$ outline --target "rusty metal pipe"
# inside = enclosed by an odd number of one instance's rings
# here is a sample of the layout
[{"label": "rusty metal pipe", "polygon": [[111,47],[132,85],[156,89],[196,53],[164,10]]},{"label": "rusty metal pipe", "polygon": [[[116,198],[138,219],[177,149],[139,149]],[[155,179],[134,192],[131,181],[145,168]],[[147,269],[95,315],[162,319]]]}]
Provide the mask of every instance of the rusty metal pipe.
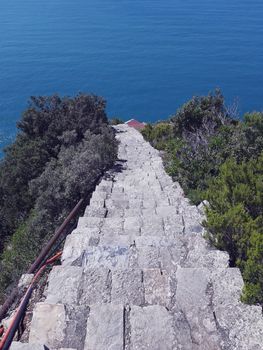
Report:
[{"label": "rusty metal pipe", "polygon": [[[45,261],[46,257],[47,257],[49,252],[53,246],[64,232],[67,227],[71,221],[71,220],[75,218],[78,213],[81,209],[83,204],[85,203],[84,199],[81,199],[73,209],[67,217],[62,224],[56,231],[54,235],[42,250],[37,258],[27,271],[27,273],[34,273]],[[0,322],[5,316],[18,294],[18,287],[15,287],[0,309]]]},{"label": "rusty metal pipe", "polygon": [[84,199],[81,199],[73,209],[62,224],[57,230],[55,233],[55,235],[51,238],[47,244],[42,250],[38,257],[30,267],[27,272],[28,274],[33,273],[34,273],[43,261],[49,252],[52,247],[57,241],[68,225],[72,219],[74,219],[77,214],[81,208],[84,202]]}]

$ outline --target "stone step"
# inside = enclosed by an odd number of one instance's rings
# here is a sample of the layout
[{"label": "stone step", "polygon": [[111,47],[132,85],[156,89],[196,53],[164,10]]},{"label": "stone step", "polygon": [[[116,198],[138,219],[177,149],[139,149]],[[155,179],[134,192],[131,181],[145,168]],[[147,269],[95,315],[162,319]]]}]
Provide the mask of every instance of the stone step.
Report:
[{"label": "stone step", "polygon": [[[164,236],[155,236],[147,235],[143,236],[118,234],[118,232],[110,230],[106,230],[100,233],[98,229],[84,228],[77,229],[70,235],[66,238],[62,258],[63,265],[67,265],[71,264],[82,256],[85,251],[90,247],[97,246],[110,246],[114,247],[122,246],[127,247],[134,246],[140,248],[146,247],[165,248],[171,247],[179,251],[184,256],[186,252],[184,237],[182,236],[176,239]],[[192,266],[189,261],[188,263],[189,267]],[[165,249],[162,249],[165,253]]]},{"label": "stone step", "polygon": [[53,349],[67,348],[81,350],[83,346],[86,334],[86,326],[89,312],[89,308],[81,306],[72,306],[60,304],[42,303],[36,303],[34,310],[30,328],[29,339],[29,344],[45,344],[48,348]]},{"label": "stone step", "polygon": [[[10,347],[10,350],[46,350],[51,349],[49,350],[54,350],[56,349],[48,348],[45,344],[29,343],[24,343],[16,341],[13,341]],[[77,349],[71,348],[58,348],[57,350],[75,350]]]},{"label": "stone step", "polygon": [[[176,215],[171,217],[163,215],[159,215],[151,209],[136,208],[123,210],[124,209],[110,209],[102,208],[98,209],[87,207],[84,216],[79,218],[77,229],[81,229],[87,227],[94,228],[98,228],[102,227],[116,229],[118,230],[125,229],[128,233],[132,231],[142,232],[142,235],[150,235],[150,231],[155,233],[151,235],[160,235],[164,234],[174,236],[178,234],[182,234],[185,230],[185,225],[184,227],[182,216]],[[203,227],[197,223],[192,224],[192,232],[195,233],[203,232]],[[186,230],[190,230],[189,225]]]},{"label": "stone step", "polygon": [[22,343],[17,341],[13,341],[10,347],[10,350],[46,350],[45,346],[42,344],[37,344]]},{"label": "stone step", "polygon": [[129,207],[129,201],[125,199],[114,199],[110,198],[105,200],[105,206],[108,210],[111,209],[115,208],[116,209],[128,209]]},{"label": "stone step", "polygon": [[89,217],[83,216],[85,217],[79,217],[77,228],[77,229],[88,228],[86,227],[93,228],[100,228],[102,226],[104,219],[100,217]]},{"label": "stone step", "polygon": [[96,246],[99,244],[100,238],[100,234],[96,231],[94,232],[92,228],[91,231],[89,228],[81,231],[76,231],[76,233],[72,233],[71,235],[67,236],[64,246],[63,252],[61,260],[63,265],[68,265],[73,263],[76,259],[80,258],[84,251],[90,246]]},{"label": "stone step", "polygon": [[84,350],[104,350],[108,349],[119,350],[124,350],[124,309],[123,305],[103,304],[99,304],[97,305],[91,305],[90,310],[89,317],[87,323],[87,329]]},{"label": "stone step", "polygon": [[78,262],[78,266],[90,268],[102,267],[112,269],[143,268],[156,268],[167,269],[168,271],[173,270],[181,263],[182,258],[185,254],[184,247],[179,246],[167,247],[141,246],[110,246],[112,245],[103,246],[99,246],[94,247],[90,246],[83,253]]},{"label": "stone step", "polygon": [[192,235],[190,240],[185,234],[184,239],[187,245],[187,249],[188,253],[183,264],[184,267],[207,267],[211,269],[218,268],[225,268],[229,266],[229,255],[225,252],[217,250],[211,247],[207,241],[203,237],[199,235]]},{"label": "stone step", "polygon": [[135,306],[131,306],[128,317],[129,321],[130,343],[130,349],[136,350],[134,349],[165,350],[172,350],[177,349],[175,335],[173,327],[173,319],[171,315],[165,307],[156,305],[144,307]]},{"label": "stone step", "polygon": [[[260,349],[258,340],[263,338],[263,320],[261,307],[242,304],[240,298],[243,282],[239,269],[230,268],[210,270],[207,268],[178,268],[176,272],[177,289],[176,290],[176,302],[177,306],[183,313],[191,329],[195,329],[195,332],[191,334],[193,341],[202,349],[221,349],[220,344],[223,348],[244,349]],[[250,327],[253,322],[253,329]],[[233,347],[229,347],[231,343]]]},{"label": "stone step", "polygon": [[105,218],[107,214],[107,212],[106,208],[98,207],[92,206],[94,207],[88,206],[85,211],[84,216],[88,217],[92,217]]},{"label": "stone step", "polygon": [[47,296],[45,302],[51,304],[79,305],[86,306],[98,303],[105,303],[143,305],[162,305],[167,307],[171,306],[173,297],[175,292],[175,281],[165,270],[157,269],[140,269],[136,268],[120,269],[111,270],[106,268],[85,268],[73,266],[55,266],[52,270],[49,276],[47,289],[45,293]]},{"label": "stone step", "polygon": [[104,304],[91,305],[89,317],[87,324],[87,334],[84,348],[87,350],[102,350],[111,349],[122,350],[127,348],[132,349],[166,350],[175,349],[175,337],[173,327],[173,320],[167,309],[161,306],[151,306],[143,307],[133,306],[125,308],[122,304],[118,305]]}]

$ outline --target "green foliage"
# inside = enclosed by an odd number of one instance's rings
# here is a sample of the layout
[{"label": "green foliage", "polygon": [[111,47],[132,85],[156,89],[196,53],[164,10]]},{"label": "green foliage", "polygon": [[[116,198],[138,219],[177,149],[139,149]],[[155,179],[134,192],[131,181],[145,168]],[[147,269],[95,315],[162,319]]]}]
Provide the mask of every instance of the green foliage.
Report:
[{"label": "green foliage", "polygon": [[206,143],[208,137],[215,134],[216,130],[222,126],[231,122],[232,121],[224,105],[224,98],[220,90],[216,90],[214,94],[209,94],[208,96],[194,97],[179,109],[174,117],[171,118],[171,122],[173,123],[175,136],[187,138],[189,142],[192,136],[192,146],[202,143]]},{"label": "green foliage", "polygon": [[246,285],[243,296],[243,300],[254,303],[263,303],[263,232],[262,228],[263,216],[263,152],[258,160],[253,159],[249,161],[239,164],[232,159],[228,159],[220,168],[219,176],[212,180],[206,193],[206,197],[210,203],[210,207],[207,212],[207,218],[208,238],[218,248],[229,252],[232,266],[238,265],[241,268]]},{"label": "green foliage", "polygon": [[117,143],[115,139],[114,130],[108,126],[105,110],[105,101],[99,97],[80,94],[74,98],[61,98],[57,96],[32,98],[29,106],[18,125],[20,130],[14,144],[6,149],[6,156],[0,166],[0,192],[2,200],[0,204],[0,252],[4,250],[1,261],[0,297],[10,282],[15,282],[20,275],[25,270],[55,229],[62,221],[79,199],[89,195],[99,178],[113,163],[117,156]]},{"label": "green foliage", "polygon": [[[245,283],[242,299],[248,303],[263,303],[263,235],[262,231],[263,223],[262,213],[263,207],[263,155],[263,113],[254,112],[245,115],[243,121],[237,121],[225,106],[223,97],[219,90],[214,93],[200,97],[195,97],[183,106],[169,121],[146,126],[142,133],[146,139],[155,147],[164,151],[163,159],[168,173],[181,184],[186,194],[194,204],[199,204],[203,199],[208,199],[211,206],[207,214],[208,240],[218,248],[227,251],[230,255],[230,266],[240,266]],[[163,125],[169,125],[169,132],[162,132]]]},{"label": "green foliage", "polygon": [[113,125],[123,124],[124,123],[123,120],[119,119],[121,118],[115,117],[110,120],[110,124]]},{"label": "green foliage", "polygon": [[25,223],[21,224],[18,228],[14,233],[11,240],[7,245],[5,250],[1,256],[0,267],[1,274],[0,275],[0,301],[1,299],[1,293],[3,294],[5,288],[12,285],[16,281],[20,278],[22,271],[25,271],[25,266],[27,266],[29,262],[33,260],[35,256],[35,252],[39,250],[39,241],[36,236],[31,234],[28,229],[31,217]]},{"label": "green foliage", "polygon": [[171,124],[166,122],[160,122],[154,126],[147,124],[141,132],[145,139],[153,144],[154,147],[160,150],[164,150],[166,147],[167,140],[171,140],[172,138],[173,132],[173,128]]}]

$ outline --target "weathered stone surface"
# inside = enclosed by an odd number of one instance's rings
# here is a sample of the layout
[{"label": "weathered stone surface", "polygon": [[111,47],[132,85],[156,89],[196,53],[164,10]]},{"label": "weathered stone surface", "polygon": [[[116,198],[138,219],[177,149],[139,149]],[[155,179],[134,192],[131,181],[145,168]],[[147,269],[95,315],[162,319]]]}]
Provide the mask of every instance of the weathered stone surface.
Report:
[{"label": "weathered stone surface", "polygon": [[177,285],[176,296],[177,302],[181,305],[182,309],[186,310],[190,309],[200,307],[209,303],[209,298],[206,292],[209,282],[210,274],[208,269],[204,268],[180,268],[179,266],[176,272]]},{"label": "weathered stone surface", "polygon": [[10,350],[45,350],[44,345],[42,344],[33,344],[23,343],[15,341],[13,341],[10,347]]},{"label": "weathered stone surface", "polygon": [[85,217],[80,217],[78,223],[78,228],[88,228],[86,227],[93,228],[97,228],[101,227],[101,226],[103,222],[103,218],[95,217],[89,217],[83,216]]},{"label": "weathered stone surface", "polygon": [[112,268],[122,268],[126,269],[126,268],[130,267],[131,254],[130,247],[124,246],[100,246],[96,247],[91,247],[86,250],[83,255],[82,260],[82,266],[89,268],[98,268],[102,267],[111,269]]},{"label": "weathered stone surface", "polygon": [[124,318],[124,309],[122,305],[104,304],[100,305],[93,305],[90,310],[89,318],[87,324],[87,333],[85,343],[85,350],[104,350],[108,349],[115,350],[123,350],[124,340],[124,336],[123,332],[124,328],[123,322]]},{"label": "weathered stone surface", "polygon": [[155,269],[147,269],[143,271],[143,277],[145,293],[145,304],[155,305],[155,304],[169,307],[171,303],[172,293],[170,283],[170,279],[168,274],[165,270]]},{"label": "weathered stone surface", "polygon": [[108,218],[115,217],[124,217],[124,209],[112,208],[107,208],[107,213],[106,217]]},{"label": "weathered stone surface", "polygon": [[213,349],[221,349],[221,344],[223,341],[223,336],[217,329],[217,324],[214,317],[213,310],[211,306],[211,298],[209,294],[210,282],[210,274],[208,269],[204,268],[178,268],[176,275],[177,282],[176,297],[176,302],[182,311],[185,318],[189,326],[192,341],[198,346],[197,349],[202,349],[206,350]]},{"label": "weathered stone surface", "polygon": [[131,349],[142,350],[171,350],[175,349],[173,345],[175,340],[174,338],[172,322],[172,318],[168,311],[163,306],[155,305],[144,307],[132,306],[130,314],[131,334]]},{"label": "weathered stone surface", "polygon": [[179,265],[181,260],[185,253],[185,248],[182,246],[177,245],[179,246],[175,246],[161,247],[159,249],[159,253],[160,267],[165,270],[170,271],[175,270],[178,265]]},{"label": "weathered stone surface", "polygon": [[164,235],[164,229],[163,222],[162,218],[157,216],[158,215],[153,215],[151,216],[143,216],[143,225],[141,228],[141,235],[145,235],[158,236]]},{"label": "weathered stone surface", "polygon": [[80,305],[84,305],[88,306],[97,303],[103,303],[110,302],[111,296],[112,274],[110,270],[105,268],[95,268],[91,269],[85,269],[83,275],[80,288],[78,290],[80,302]]},{"label": "weathered stone surface", "polygon": [[79,295],[80,285],[82,279],[83,269],[79,267],[71,266],[63,267],[65,266],[55,266],[52,270],[49,276],[46,302],[52,304],[65,304],[74,305],[78,304],[79,299]]},{"label": "weathered stone surface", "polygon": [[138,267],[143,268],[141,269],[155,268],[159,268],[161,264],[159,260],[159,248],[146,246],[141,246],[143,247],[137,247],[137,257]]},{"label": "weathered stone surface", "polygon": [[124,223],[124,233],[127,235],[139,235],[142,225],[142,220],[141,218],[137,216],[138,217],[129,217],[125,218]]},{"label": "weathered stone surface", "polygon": [[[161,206],[158,201],[158,204],[156,208],[156,214],[162,217],[170,217],[170,216],[174,217],[178,215],[177,212],[177,206],[172,206],[168,205],[168,204],[164,206],[164,205]],[[178,217],[178,221],[181,221],[181,217],[179,215]],[[182,225],[182,222],[181,223]]]},{"label": "weathered stone surface", "polygon": [[111,245],[112,246],[119,246],[117,245],[124,246],[128,246],[133,245],[135,240],[135,236],[133,236],[115,233],[116,232],[107,232],[107,234],[100,237],[100,245],[103,246]]},{"label": "weathered stone surface", "polygon": [[120,199],[108,199],[104,201],[107,208],[124,209],[128,209],[129,207],[129,202],[128,200]]},{"label": "weathered stone surface", "polygon": [[23,274],[20,279],[18,284],[18,288],[25,288],[29,286],[32,281],[32,280],[34,276],[33,274]]},{"label": "weathered stone surface", "polygon": [[112,273],[112,284],[111,299],[112,303],[122,304],[126,304],[143,305],[144,303],[144,299],[143,276],[143,272],[139,269],[129,269],[125,270],[114,270]]},{"label": "weathered stone surface", "polygon": [[67,326],[66,321],[66,313],[65,306],[61,304],[56,304],[38,303],[35,307],[32,320],[29,337],[29,343],[35,344],[36,343],[40,344],[44,344],[52,348],[58,348],[63,347],[63,343],[65,338],[65,331]]},{"label": "weathered stone surface", "polygon": [[91,217],[95,217],[104,218],[106,215],[106,208],[100,207],[101,206],[97,207],[99,208],[93,207],[88,206],[85,211],[84,216]]},{"label": "weathered stone surface", "polygon": [[149,235],[145,236],[134,236],[135,244],[138,247],[145,246],[162,247],[166,247],[180,246],[183,244],[178,240],[176,241],[175,239],[164,236],[151,236]]},{"label": "weathered stone surface", "polygon": [[207,267],[211,269],[220,268],[224,268],[228,267],[229,263],[229,255],[225,252],[213,249],[200,235],[193,235],[189,241],[188,239],[187,246],[188,253],[183,265],[183,266],[188,267],[196,267],[194,266],[203,267]]},{"label": "weathered stone surface", "polygon": [[72,263],[74,260],[78,259],[89,246],[96,246],[99,242],[100,238],[99,234],[91,234],[87,232],[86,233],[78,234],[72,234],[67,237],[64,247],[62,258],[63,265],[67,265]]}]

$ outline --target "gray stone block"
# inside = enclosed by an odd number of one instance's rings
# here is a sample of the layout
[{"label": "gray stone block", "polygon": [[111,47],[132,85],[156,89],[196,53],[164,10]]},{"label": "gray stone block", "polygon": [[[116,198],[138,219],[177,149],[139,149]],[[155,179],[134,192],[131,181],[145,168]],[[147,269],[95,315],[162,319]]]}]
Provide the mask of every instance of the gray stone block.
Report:
[{"label": "gray stone block", "polygon": [[99,207],[95,208],[97,207],[92,207],[88,206],[85,211],[84,216],[89,217],[93,217],[104,218],[106,215],[106,208]]},{"label": "gray stone block", "polygon": [[58,303],[65,304],[74,305],[78,304],[79,300],[79,293],[82,276],[83,269],[79,267],[71,266],[63,267],[65,266],[54,266],[49,276],[48,283],[48,287],[46,293],[47,297],[45,302],[51,304],[60,304]]},{"label": "gray stone block", "polygon": [[132,306],[130,314],[131,336],[131,349],[150,350],[171,350],[175,349],[174,344],[175,340],[173,331],[172,320],[171,316],[165,307],[157,305],[144,307]]},{"label": "gray stone block", "polygon": [[116,217],[123,217],[124,215],[124,209],[111,208],[107,208],[107,216],[106,216],[107,218]]},{"label": "gray stone block", "polygon": [[119,217],[114,217],[112,218],[106,217],[104,220],[102,227],[102,230],[107,231],[114,231],[118,232],[123,230],[123,221],[125,220]]},{"label": "gray stone block", "polygon": [[104,304],[100,305],[93,305],[91,306],[89,318],[87,324],[87,331],[84,349],[87,350],[104,350],[108,349],[117,350],[123,350],[124,342],[124,336],[123,332],[124,328],[123,322],[124,318],[124,309],[122,305]]},{"label": "gray stone block", "polygon": [[185,254],[185,249],[183,246],[175,245],[176,246],[160,247],[159,249],[159,253],[160,267],[168,271],[172,271],[176,269]]},{"label": "gray stone block", "polygon": [[62,261],[63,265],[67,265],[79,258],[82,254],[89,246],[93,246],[98,244],[100,239],[98,234],[96,235],[90,234],[86,233],[88,234],[72,234],[68,236],[67,236],[63,251],[62,257]]},{"label": "gray stone block", "polygon": [[112,269],[115,268],[122,268],[126,269],[126,268],[130,267],[131,256],[132,254],[130,247],[124,246],[100,246],[96,247],[91,247],[86,250],[82,258],[82,266],[89,268],[97,268],[99,267]]},{"label": "gray stone block", "polygon": [[159,253],[159,248],[146,246],[142,246],[144,247],[138,247],[137,250],[137,254],[138,258],[137,263],[138,261],[138,267],[143,269],[154,268],[160,268]]},{"label": "gray stone block", "polygon": [[137,217],[141,216],[142,212],[142,209],[140,207],[136,207],[136,208],[125,209],[124,212],[124,217],[126,218],[133,217],[137,218]]},{"label": "gray stone block", "polygon": [[167,204],[166,206],[162,205],[161,207],[159,203],[157,203],[156,211],[157,215],[158,215],[164,218],[164,217],[168,217],[170,216],[174,218],[178,216],[178,223],[179,222],[180,222],[181,217],[179,217],[177,213],[177,206],[171,206]]},{"label": "gray stone block", "polygon": [[36,344],[22,343],[17,341],[13,341],[10,347],[10,350],[45,350],[44,346],[43,344],[39,344],[35,343]]},{"label": "gray stone block", "polygon": [[99,245],[104,246],[110,245],[113,246],[130,246],[134,244],[135,240],[135,236],[126,235],[122,234],[118,234],[106,232],[108,234],[101,236]]},{"label": "gray stone block", "polygon": [[143,275],[141,269],[129,269],[125,270],[114,270],[112,273],[112,287],[111,302],[119,304],[125,304],[144,305],[144,299],[143,280],[142,282]]},{"label": "gray stone block", "polygon": [[221,346],[220,345],[224,339],[223,334],[218,331],[216,322],[211,305],[211,296],[209,292],[211,286],[209,269],[203,268],[178,268],[176,272],[177,285],[176,292],[176,303],[178,308],[182,311],[187,322],[189,324],[192,342],[204,350],[215,349],[220,350]]},{"label": "gray stone block", "polygon": [[103,218],[91,217],[87,217],[83,216],[85,217],[80,217],[79,219],[77,228],[88,228],[86,227],[93,228],[97,228],[101,227],[102,224],[104,219]]},{"label": "gray stone block", "polygon": [[57,304],[37,303],[34,310],[30,330],[29,339],[29,343],[35,344],[36,343],[40,344],[44,344],[51,348],[58,348],[63,347],[63,343],[65,339],[65,332],[67,327],[66,318],[66,311],[65,306],[61,304]]},{"label": "gray stone block", "polygon": [[161,236],[164,235],[164,229],[163,222],[162,218],[161,218],[156,215],[152,215],[151,217],[143,217],[143,225],[141,228],[141,235],[142,235]]},{"label": "gray stone block", "polygon": [[80,305],[84,305],[88,306],[97,303],[106,303],[110,302],[111,295],[112,275],[111,271],[109,269],[101,268],[95,268],[91,269],[85,268],[82,279],[81,284],[78,290],[79,295]]},{"label": "gray stone block", "polygon": [[146,246],[163,247],[170,247],[181,246],[182,244],[182,242],[178,239],[176,240],[173,238],[168,237],[164,236],[152,236],[148,235],[146,236],[141,236],[135,237],[136,244],[138,247],[141,246],[148,245]]},{"label": "gray stone block", "polygon": [[124,233],[130,235],[139,235],[141,227],[142,227],[142,221],[140,217],[129,217],[124,219]]},{"label": "gray stone block", "polygon": [[193,235],[190,240],[186,240],[188,253],[186,259],[182,265],[186,267],[196,267],[194,266],[202,267],[206,267],[210,269],[221,268],[225,268],[229,266],[229,255],[225,252],[213,249],[203,237],[199,235]]},{"label": "gray stone block", "polygon": [[128,209],[129,207],[129,202],[128,200],[118,199],[108,199],[105,201],[105,205],[107,209],[113,209],[111,208],[122,209]]},{"label": "gray stone block", "polygon": [[158,304],[156,305],[162,305],[168,307],[170,306],[173,291],[171,290],[170,279],[168,274],[165,270],[155,269],[147,269],[143,271],[143,277],[145,293],[145,303],[152,305]]}]

